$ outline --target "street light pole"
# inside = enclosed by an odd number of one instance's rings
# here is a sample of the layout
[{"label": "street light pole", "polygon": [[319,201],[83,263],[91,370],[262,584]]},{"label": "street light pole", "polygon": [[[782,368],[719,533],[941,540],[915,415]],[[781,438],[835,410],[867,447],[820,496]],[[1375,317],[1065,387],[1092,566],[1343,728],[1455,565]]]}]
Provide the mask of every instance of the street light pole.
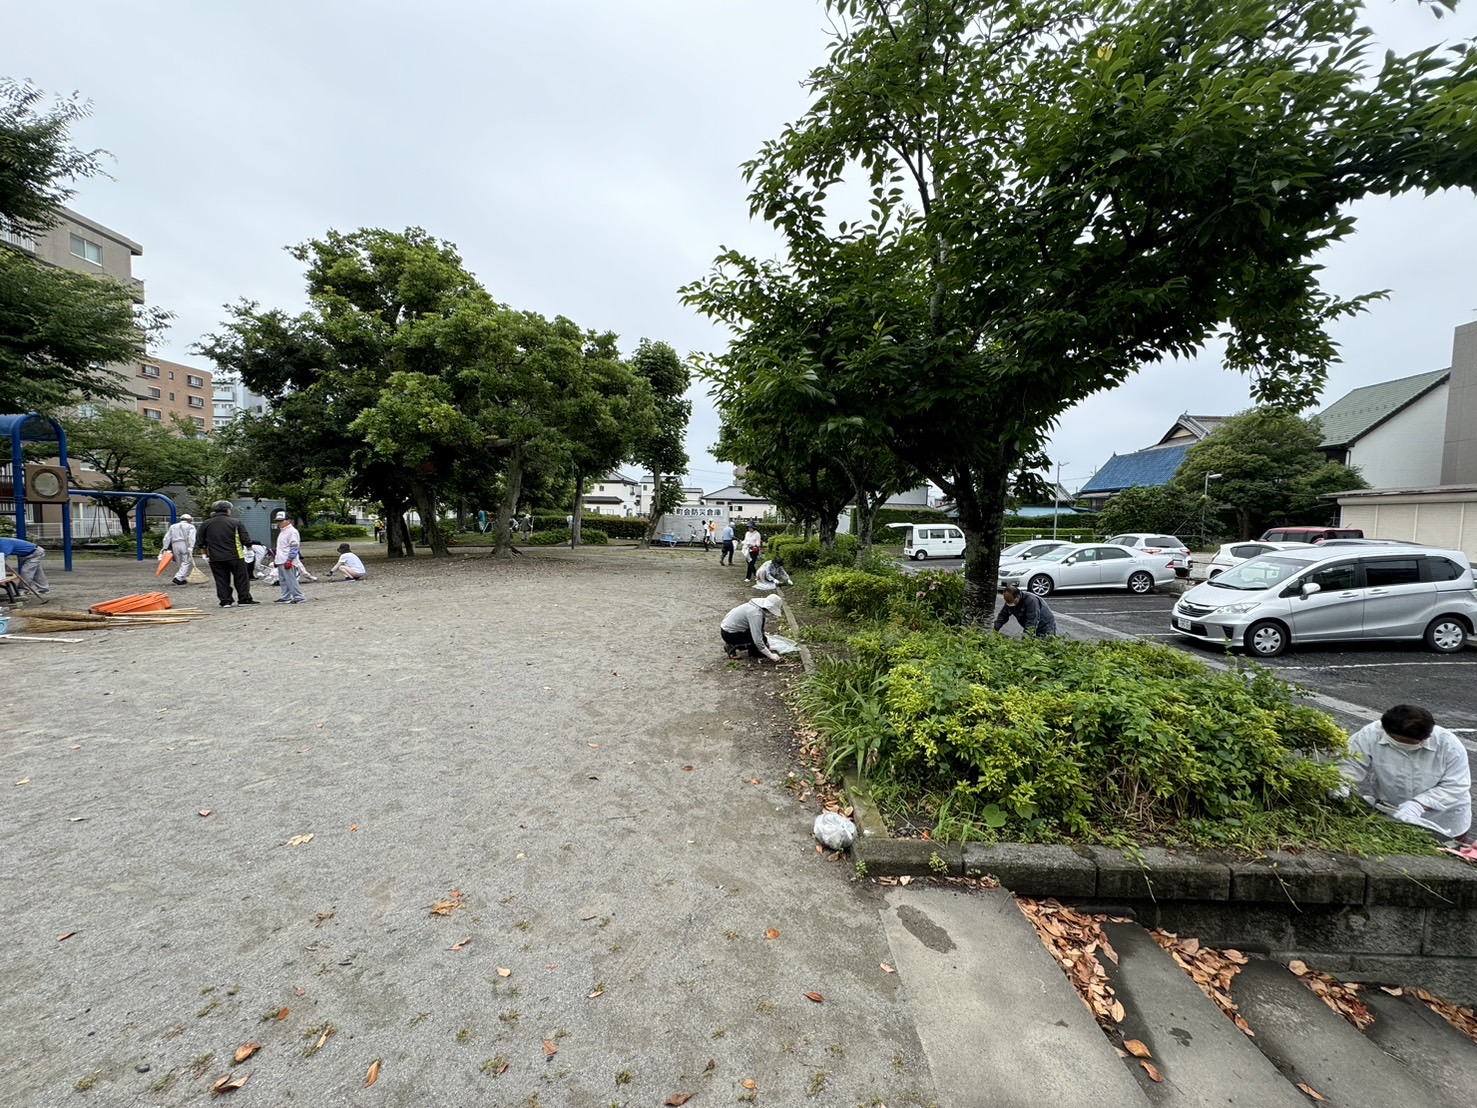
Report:
[{"label": "street light pole", "polygon": [[1208,503],[1208,484],[1211,479],[1218,479],[1224,476],[1220,473],[1211,473],[1207,472],[1204,476],[1202,498],[1202,524],[1201,541],[1203,546],[1206,539],[1206,522]]},{"label": "street light pole", "polygon": [[1053,541],[1057,538],[1059,514],[1060,495],[1060,473],[1063,463],[1059,462],[1056,465],[1056,474],[1053,492]]}]

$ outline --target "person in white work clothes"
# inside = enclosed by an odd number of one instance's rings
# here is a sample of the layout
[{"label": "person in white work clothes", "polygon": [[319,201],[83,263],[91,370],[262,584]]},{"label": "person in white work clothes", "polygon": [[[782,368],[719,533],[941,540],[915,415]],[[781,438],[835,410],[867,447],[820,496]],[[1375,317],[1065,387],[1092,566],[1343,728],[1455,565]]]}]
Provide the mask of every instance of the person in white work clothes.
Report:
[{"label": "person in white work clothes", "polygon": [[298,582],[298,560],[300,556],[300,540],[299,533],[285,511],[277,511],[273,518],[279,528],[274,558],[281,587],[281,595],[273,602],[294,604],[304,602],[307,598],[303,595]]},{"label": "person in white work clothes", "polygon": [[1350,789],[1371,806],[1396,820],[1422,827],[1445,838],[1460,839],[1469,834],[1472,818],[1471,775],[1468,754],[1460,739],[1450,731],[1435,724],[1432,714],[1423,707],[1402,704],[1390,708],[1377,720],[1350,736],[1347,756],[1339,768],[1347,783],[1338,793],[1347,796]]},{"label": "person in white work clothes", "polygon": [[165,532],[162,542],[162,548],[172,553],[175,569],[171,583],[182,586],[187,584],[189,575],[193,565],[193,552],[196,546],[197,530],[190,514],[183,514]]},{"label": "person in white work clothes", "polygon": [[349,544],[343,543],[338,546],[339,559],[329,573],[329,580],[333,581],[341,579],[354,582],[363,581],[366,577],[366,569],[361,559],[353,553]]}]

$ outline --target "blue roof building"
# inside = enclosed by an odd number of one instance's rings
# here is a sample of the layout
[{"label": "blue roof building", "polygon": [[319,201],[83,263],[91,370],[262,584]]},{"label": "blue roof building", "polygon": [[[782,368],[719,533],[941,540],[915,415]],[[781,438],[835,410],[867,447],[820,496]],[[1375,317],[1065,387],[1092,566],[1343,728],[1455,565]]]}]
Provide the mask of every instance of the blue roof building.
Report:
[{"label": "blue roof building", "polygon": [[1152,487],[1165,485],[1172,479],[1190,447],[1202,440],[1223,423],[1228,416],[1193,416],[1186,413],[1180,416],[1157,444],[1128,454],[1114,454],[1078,492],[1077,499],[1085,502],[1094,509],[1100,509],[1119,492],[1132,487]]}]

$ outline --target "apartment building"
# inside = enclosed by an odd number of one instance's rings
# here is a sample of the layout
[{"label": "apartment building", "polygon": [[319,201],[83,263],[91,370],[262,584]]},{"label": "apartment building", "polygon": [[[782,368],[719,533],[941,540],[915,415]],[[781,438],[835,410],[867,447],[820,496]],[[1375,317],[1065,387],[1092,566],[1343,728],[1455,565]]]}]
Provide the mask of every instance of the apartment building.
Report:
[{"label": "apartment building", "polygon": [[214,390],[211,371],[156,358],[139,361],[136,367],[135,391],[138,396],[138,411],[148,418],[173,425],[172,417],[177,416],[201,431],[208,432],[214,429]]},{"label": "apartment building", "polygon": [[268,406],[266,399],[246,386],[236,371],[224,370],[213,374],[213,428],[219,430],[242,415],[265,415]]}]

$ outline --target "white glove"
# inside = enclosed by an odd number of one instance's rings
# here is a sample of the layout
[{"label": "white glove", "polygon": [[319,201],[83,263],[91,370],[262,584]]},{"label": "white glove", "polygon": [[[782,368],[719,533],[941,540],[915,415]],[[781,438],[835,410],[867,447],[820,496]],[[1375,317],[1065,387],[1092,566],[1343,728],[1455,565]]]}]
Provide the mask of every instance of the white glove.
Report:
[{"label": "white glove", "polygon": [[1412,799],[1403,803],[1396,808],[1393,818],[1401,822],[1412,823],[1424,822],[1424,808]]}]

